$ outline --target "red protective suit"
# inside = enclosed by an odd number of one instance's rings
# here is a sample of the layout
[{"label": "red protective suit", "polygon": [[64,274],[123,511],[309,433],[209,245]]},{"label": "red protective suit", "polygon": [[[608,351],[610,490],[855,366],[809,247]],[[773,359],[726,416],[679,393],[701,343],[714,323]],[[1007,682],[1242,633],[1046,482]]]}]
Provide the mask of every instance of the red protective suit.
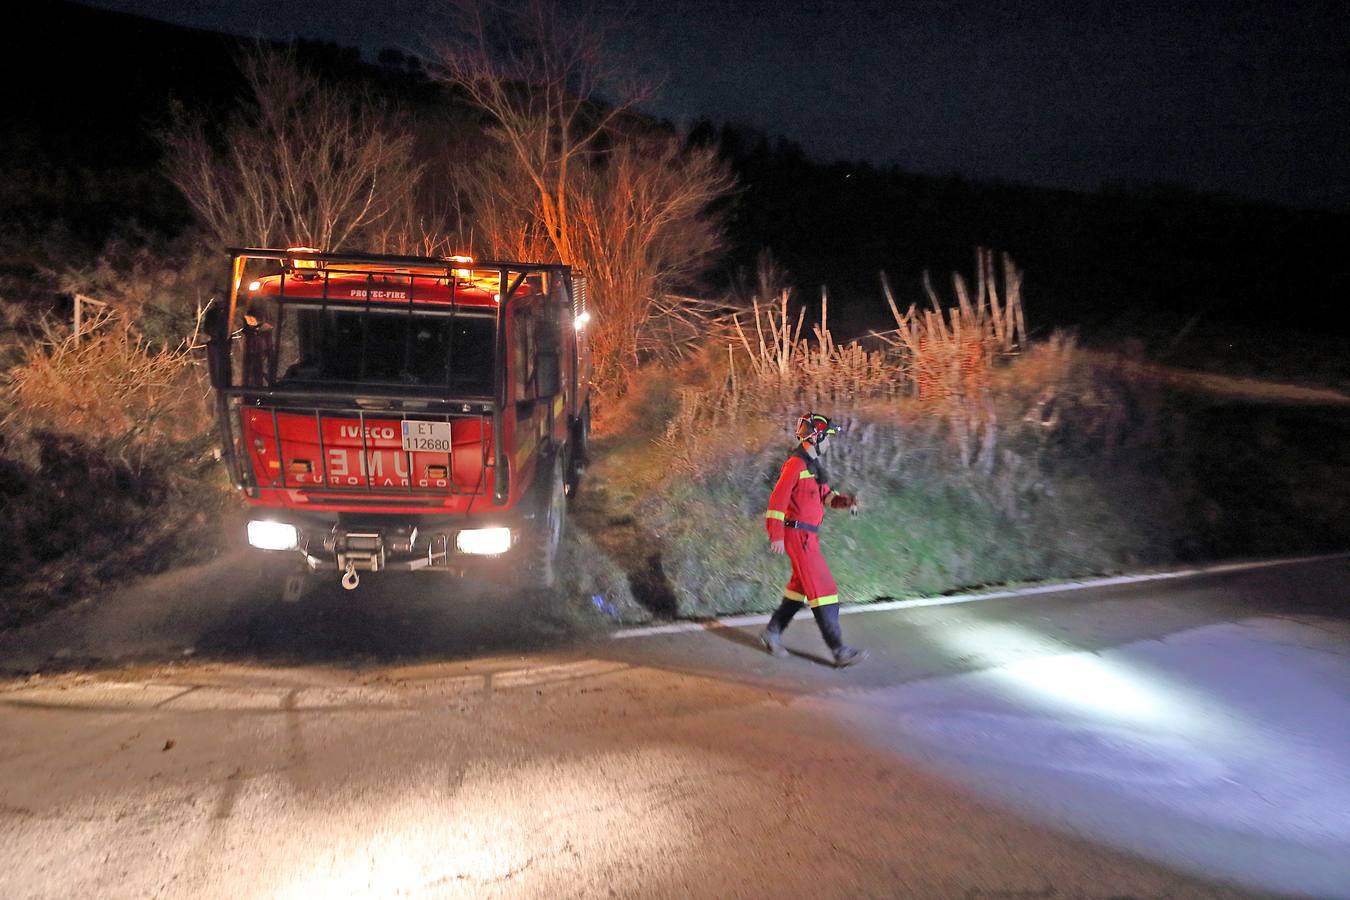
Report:
[{"label": "red protective suit", "polygon": [[793,572],[783,594],[787,599],[804,602],[813,608],[839,603],[837,587],[819,545],[817,530],[823,519],[825,504],[838,510],[854,506],[854,498],[831,490],[818,460],[800,446],[786,461],[770,498],[765,520],[770,541],[783,540]]}]

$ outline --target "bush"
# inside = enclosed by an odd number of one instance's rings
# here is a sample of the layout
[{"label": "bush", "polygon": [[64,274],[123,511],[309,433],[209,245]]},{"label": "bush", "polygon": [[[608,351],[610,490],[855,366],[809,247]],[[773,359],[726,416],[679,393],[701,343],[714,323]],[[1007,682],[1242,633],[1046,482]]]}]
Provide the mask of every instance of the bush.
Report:
[{"label": "bush", "polygon": [[227,267],[221,254],[205,251],[195,239],[168,248],[151,246],[140,240],[120,240],[109,243],[90,265],[65,268],[51,277],[57,292],[68,297],[83,295],[105,303],[151,348],[175,347],[196,331],[198,315],[212,297],[223,293]]},{"label": "bush", "polygon": [[6,374],[7,411],[2,425],[14,448],[23,452],[26,439],[48,434],[67,437],[117,460],[137,476],[165,449],[184,444],[210,430],[206,411],[207,389],[191,338],[174,348],[153,349],[119,314],[108,314],[94,324],[91,335],[61,334],[56,326],[49,324],[44,339],[30,346],[25,359]]}]

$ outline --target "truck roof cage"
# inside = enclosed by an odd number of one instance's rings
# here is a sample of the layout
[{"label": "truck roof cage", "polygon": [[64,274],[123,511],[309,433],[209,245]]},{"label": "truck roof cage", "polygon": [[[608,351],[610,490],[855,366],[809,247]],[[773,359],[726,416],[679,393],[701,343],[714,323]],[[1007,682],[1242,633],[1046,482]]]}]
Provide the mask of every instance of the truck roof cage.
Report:
[{"label": "truck roof cage", "polygon": [[456,269],[465,267],[466,261],[475,268],[490,269],[566,270],[571,268],[565,264],[503,260],[467,260],[463,257],[440,257],[361,253],[327,252],[303,248],[284,249],[247,247],[243,248],[230,247],[226,250],[234,258],[269,259],[281,261],[293,259],[312,260],[329,263],[360,265],[364,264]]},{"label": "truck roof cage", "polygon": [[[249,260],[271,260],[281,263],[310,262],[323,273],[323,297],[295,299],[317,303],[371,308],[369,293],[364,301],[344,302],[328,295],[329,276],[407,276],[410,284],[407,307],[411,308],[415,302],[412,289],[414,276],[427,276],[443,270],[448,278],[466,269],[476,272],[493,272],[498,274],[500,297],[511,298],[528,272],[550,272],[565,275],[570,274],[570,266],[557,263],[536,263],[500,260],[476,260],[469,257],[438,257],[358,253],[332,253],[303,248],[282,249],[278,248],[232,247],[227,249],[232,258],[232,279],[229,296],[228,321],[234,322],[246,266]],[[513,283],[507,284],[512,274],[517,275]]]}]

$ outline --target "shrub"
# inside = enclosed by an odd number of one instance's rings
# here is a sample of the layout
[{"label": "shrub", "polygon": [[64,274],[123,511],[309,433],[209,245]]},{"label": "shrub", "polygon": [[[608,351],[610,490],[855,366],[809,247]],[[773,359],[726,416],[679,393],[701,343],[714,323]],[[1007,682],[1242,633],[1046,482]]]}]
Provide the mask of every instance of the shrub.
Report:
[{"label": "shrub", "polygon": [[196,240],[169,247],[155,247],[141,241],[121,240],[109,243],[90,265],[68,266],[52,275],[50,280],[58,293],[65,296],[85,296],[104,303],[150,347],[176,346],[196,330],[198,316],[209,300],[223,289],[227,268],[220,254],[207,251]]},{"label": "shrub", "polygon": [[5,433],[22,449],[24,437],[47,434],[63,436],[95,449],[122,463],[137,476],[160,450],[189,442],[210,430],[205,406],[207,390],[191,336],[176,347],[155,349],[119,314],[105,313],[88,333],[63,335],[49,322],[43,339],[30,347],[24,360],[6,374],[7,411],[3,423]]},{"label": "shrub", "polygon": [[537,0],[521,3],[464,3],[454,37],[442,50],[438,72],[489,117],[495,150],[465,183],[482,241],[490,255],[517,252],[543,253],[575,267],[591,281],[595,320],[591,333],[596,385],[610,396],[622,395],[651,344],[649,337],[671,323],[669,296],[703,272],[723,243],[719,205],[734,185],[728,169],[711,148],[687,146],[666,127],[647,125],[630,113],[650,95],[627,75],[609,44],[604,22]]}]

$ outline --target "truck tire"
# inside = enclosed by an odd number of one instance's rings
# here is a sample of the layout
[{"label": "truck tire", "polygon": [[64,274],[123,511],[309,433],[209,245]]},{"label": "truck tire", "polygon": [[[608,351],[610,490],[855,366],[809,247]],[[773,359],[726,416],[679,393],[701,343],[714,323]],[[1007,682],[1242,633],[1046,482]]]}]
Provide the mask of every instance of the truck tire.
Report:
[{"label": "truck tire", "polygon": [[551,467],[545,476],[546,482],[539,485],[540,507],[533,523],[527,530],[525,539],[523,572],[527,586],[536,589],[553,588],[557,583],[559,551],[566,528],[567,509],[565,469],[562,452],[555,456]]},{"label": "truck tire", "polygon": [[590,460],[589,442],[591,426],[591,421],[589,401],[587,401],[580,414],[572,424],[571,447],[567,469],[567,479],[566,492],[569,497],[574,495],[580,483],[586,467]]}]

